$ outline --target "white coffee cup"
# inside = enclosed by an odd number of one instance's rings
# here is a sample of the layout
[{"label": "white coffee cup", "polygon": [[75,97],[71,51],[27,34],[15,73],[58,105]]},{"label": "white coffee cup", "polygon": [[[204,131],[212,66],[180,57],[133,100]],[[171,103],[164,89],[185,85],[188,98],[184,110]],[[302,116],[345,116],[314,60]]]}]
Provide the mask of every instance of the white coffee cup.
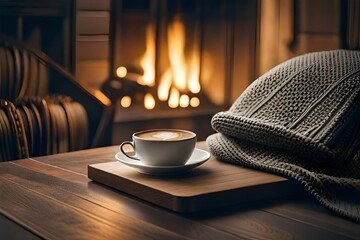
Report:
[{"label": "white coffee cup", "polygon": [[[190,131],[175,129],[153,129],[134,133],[132,136],[132,141],[126,141],[120,144],[120,151],[129,158],[141,161],[144,165],[155,166],[177,166],[184,165],[191,156],[194,150],[197,139],[196,134]],[[123,149],[127,145],[131,145],[136,154],[135,156],[130,155]]]}]

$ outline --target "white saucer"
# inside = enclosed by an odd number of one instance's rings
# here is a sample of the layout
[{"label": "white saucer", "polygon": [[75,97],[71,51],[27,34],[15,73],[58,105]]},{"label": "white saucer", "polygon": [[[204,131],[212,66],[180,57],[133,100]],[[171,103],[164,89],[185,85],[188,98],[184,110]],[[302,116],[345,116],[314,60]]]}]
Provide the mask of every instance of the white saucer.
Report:
[{"label": "white saucer", "polygon": [[127,157],[121,152],[118,152],[115,156],[116,159],[122,163],[131,167],[136,168],[139,172],[152,175],[157,175],[176,174],[188,171],[206,162],[210,157],[210,153],[206,151],[199,149],[195,148],[193,153],[189,160],[187,161],[185,165],[177,166],[153,166],[145,165],[140,161],[134,160]]}]

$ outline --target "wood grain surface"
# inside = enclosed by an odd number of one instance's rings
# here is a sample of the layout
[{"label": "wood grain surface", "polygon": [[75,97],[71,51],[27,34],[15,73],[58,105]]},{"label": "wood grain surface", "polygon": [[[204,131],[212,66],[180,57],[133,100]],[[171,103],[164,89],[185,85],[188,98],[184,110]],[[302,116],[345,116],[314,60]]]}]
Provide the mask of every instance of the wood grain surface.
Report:
[{"label": "wood grain surface", "polygon": [[[87,176],[88,165],[116,161],[114,155],[118,150],[118,146],[107,147],[0,163],[0,239],[139,239],[319,239],[359,239],[360,233],[360,226],[330,213],[319,205],[302,191],[295,197],[285,197],[247,202],[231,206],[221,207],[211,210],[192,213],[177,213],[139,199],[130,195],[91,180]],[[205,147],[204,143],[199,143],[197,147]]]}]

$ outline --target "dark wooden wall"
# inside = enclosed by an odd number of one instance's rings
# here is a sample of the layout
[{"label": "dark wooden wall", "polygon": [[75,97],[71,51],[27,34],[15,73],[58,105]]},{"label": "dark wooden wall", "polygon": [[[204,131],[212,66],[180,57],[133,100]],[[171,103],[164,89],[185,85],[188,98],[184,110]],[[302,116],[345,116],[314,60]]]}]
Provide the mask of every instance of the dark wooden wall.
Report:
[{"label": "dark wooden wall", "polygon": [[260,0],[259,17],[259,37],[257,61],[257,75],[259,76],[276,65],[292,57],[309,52],[320,51],[342,48],[360,50],[360,0]]},{"label": "dark wooden wall", "polygon": [[24,42],[33,49],[40,50],[44,52],[54,60],[71,72],[75,72],[75,45],[73,44],[75,40],[75,25],[73,24],[75,20],[75,0],[53,0],[49,1],[33,0],[14,0],[10,1],[4,0],[0,0],[0,33],[4,34]]}]

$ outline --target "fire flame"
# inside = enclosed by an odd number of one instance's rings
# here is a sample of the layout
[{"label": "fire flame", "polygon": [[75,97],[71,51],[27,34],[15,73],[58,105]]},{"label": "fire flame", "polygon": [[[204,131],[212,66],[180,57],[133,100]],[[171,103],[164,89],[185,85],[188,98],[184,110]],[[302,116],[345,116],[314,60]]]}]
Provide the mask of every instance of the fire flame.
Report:
[{"label": "fire flame", "polygon": [[173,88],[171,88],[170,95],[169,99],[168,104],[170,108],[174,108],[178,107],[179,103],[179,98],[180,94],[178,90],[179,89]]},{"label": "fire flame", "polygon": [[185,58],[184,53],[186,39],[185,38],[185,27],[183,23],[178,20],[173,21],[175,22],[169,24],[168,29],[168,50],[169,58],[173,74],[172,77],[173,77],[174,85],[181,90],[185,90],[186,84],[187,83],[186,76],[187,70]]},{"label": "fire flame", "polygon": [[[175,19],[168,27],[168,54],[170,63],[170,67],[164,72],[161,78],[158,90],[158,96],[160,100],[164,101],[168,100],[169,107],[174,108],[179,106],[186,107],[190,104],[184,102],[190,97],[186,95],[180,95],[179,91],[189,91],[195,94],[200,92],[200,83],[199,79],[200,69],[200,57],[198,45],[193,45],[191,57],[189,62],[186,61],[185,46],[186,48],[186,33],[184,23],[178,19]],[[175,87],[177,91],[172,88]]]},{"label": "fire flame", "polygon": [[144,72],[143,76],[138,81],[139,84],[146,85],[151,87],[155,85],[155,32],[154,28],[152,24],[147,25],[146,34],[146,50],[140,61],[140,65],[142,68]]},{"label": "fire flame", "polygon": [[201,89],[200,84],[199,78],[200,72],[200,62],[199,49],[196,47],[195,47],[193,52],[190,64],[191,67],[189,75],[188,87],[191,92],[195,94],[200,92]]},{"label": "fire flame", "polygon": [[169,98],[169,89],[171,88],[172,80],[172,73],[170,68],[164,72],[157,90],[157,92],[159,100],[163,101],[167,101]]},{"label": "fire flame", "polygon": [[[201,90],[199,77],[200,73],[200,50],[198,44],[199,41],[194,41],[190,54],[186,55],[186,33],[184,24],[180,19],[176,19],[169,23],[167,29],[168,55],[170,66],[163,72],[157,87],[157,96],[160,101],[167,101],[170,108],[175,108],[180,107],[185,108],[189,106],[194,107],[198,107],[201,101],[196,97],[190,98],[186,93],[198,94]],[[136,80],[139,84],[150,86],[150,87],[155,86],[155,56],[156,52],[155,35],[155,29],[153,25],[149,24],[146,30],[146,50],[140,61],[140,65],[144,73],[141,77]],[[149,93],[144,96],[144,104],[145,108],[150,110],[155,108],[156,102],[152,94]],[[118,69],[118,74],[126,75],[125,69]]]}]

